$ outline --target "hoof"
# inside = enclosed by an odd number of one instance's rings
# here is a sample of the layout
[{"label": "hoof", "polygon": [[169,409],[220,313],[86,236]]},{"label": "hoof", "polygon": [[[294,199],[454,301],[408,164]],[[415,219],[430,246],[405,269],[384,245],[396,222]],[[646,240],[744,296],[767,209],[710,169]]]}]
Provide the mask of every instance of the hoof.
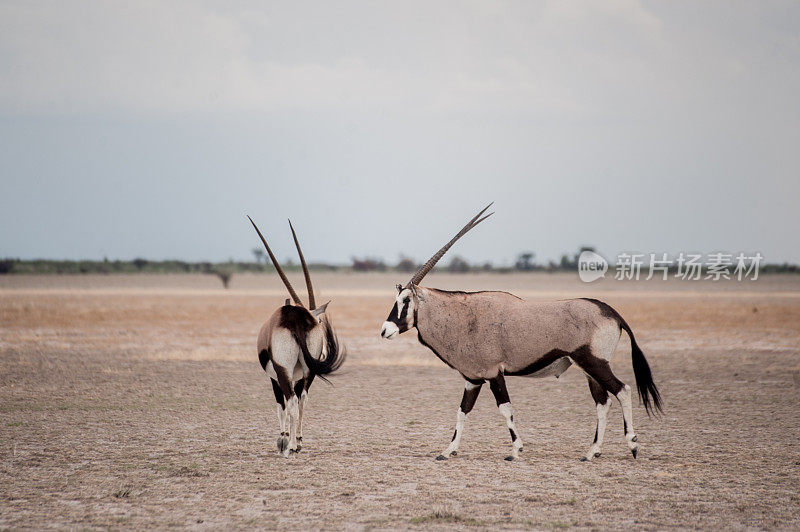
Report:
[{"label": "hoof", "polygon": [[437,459],[435,460],[439,461],[443,461],[449,459],[446,457],[442,454],[441,454],[435,458]]},{"label": "hoof", "polygon": [[580,458],[580,461],[583,462],[587,462],[588,460],[588,458],[584,456],[585,457]]},{"label": "hoof", "polygon": [[638,448],[634,448],[630,450],[635,460],[637,458]]},{"label": "hoof", "polygon": [[631,440],[632,442],[636,442],[638,441],[638,437],[637,436],[633,436]]},{"label": "hoof", "polygon": [[601,456],[601,453],[599,452],[595,452],[594,455],[595,458],[597,458]]},{"label": "hoof", "polygon": [[450,456],[457,456],[457,451],[452,451],[450,454]]},{"label": "hoof", "polygon": [[296,452],[300,452],[302,448],[302,437],[298,437],[297,440],[297,445]]},{"label": "hoof", "polygon": [[505,461],[513,461],[514,459],[514,457],[509,455],[504,458]]}]

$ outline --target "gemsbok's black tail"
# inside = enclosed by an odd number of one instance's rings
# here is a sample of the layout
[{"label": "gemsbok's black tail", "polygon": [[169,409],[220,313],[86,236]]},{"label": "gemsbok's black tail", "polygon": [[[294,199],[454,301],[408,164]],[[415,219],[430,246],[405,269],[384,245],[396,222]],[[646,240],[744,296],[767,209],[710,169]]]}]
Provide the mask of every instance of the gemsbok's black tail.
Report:
[{"label": "gemsbok's black tail", "polygon": [[346,357],[346,351],[339,341],[327,317],[323,317],[322,322],[324,328],[325,340],[324,338],[326,355],[318,359],[311,355],[308,349],[304,333],[292,331],[296,342],[300,347],[306,364],[311,371],[317,376],[326,381],[325,375],[329,375],[339,369],[342,365]]},{"label": "gemsbok's black tail", "polygon": [[632,349],[632,363],[639,397],[644,406],[648,416],[662,412],[661,398],[660,393],[655,385],[650,367],[642,351],[638,345],[631,329],[625,321],[620,317],[620,325],[622,329],[626,331],[630,338]]}]

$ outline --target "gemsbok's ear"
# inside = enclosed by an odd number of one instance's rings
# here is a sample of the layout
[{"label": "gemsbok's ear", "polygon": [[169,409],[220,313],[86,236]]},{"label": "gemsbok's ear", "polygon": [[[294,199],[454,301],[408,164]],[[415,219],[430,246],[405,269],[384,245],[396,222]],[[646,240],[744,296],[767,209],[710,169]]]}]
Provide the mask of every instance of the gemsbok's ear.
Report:
[{"label": "gemsbok's ear", "polygon": [[329,301],[317,308],[311,311],[312,315],[316,318],[318,318],[323,314],[324,314],[328,305],[331,301]]},{"label": "gemsbok's ear", "polygon": [[403,288],[404,287],[400,284],[397,284],[396,286],[398,293],[402,292]]}]

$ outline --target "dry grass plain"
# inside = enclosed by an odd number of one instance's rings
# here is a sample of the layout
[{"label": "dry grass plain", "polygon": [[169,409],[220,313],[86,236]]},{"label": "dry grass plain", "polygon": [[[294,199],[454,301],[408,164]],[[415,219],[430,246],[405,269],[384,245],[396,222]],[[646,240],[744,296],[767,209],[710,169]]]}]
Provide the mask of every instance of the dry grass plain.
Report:
[{"label": "dry grass plain", "polygon": [[[270,386],[257,361],[254,344],[259,326],[285,297],[276,277],[238,276],[226,292],[212,276],[161,276],[1,277],[0,282],[0,528],[135,528],[404,529],[408,528],[759,529],[800,529],[800,276],[765,277],[755,282],[602,282],[584,286],[573,275],[430,275],[425,284],[442,288],[510,290],[526,298],[598,297],[615,306],[630,323],[649,360],[666,403],[662,420],[648,419],[639,405],[633,411],[641,452],[635,461],[625,447],[619,406],[612,406],[603,456],[591,463],[579,463],[594,434],[595,411],[584,376],[573,368],[558,380],[507,379],[525,449],[521,461],[504,462],[511,442],[489,390],[483,392],[469,420],[459,457],[441,463],[433,460],[450,439],[462,389],[462,379],[417,343],[413,331],[390,343],[377,335],[394,296],[395,275],[315,275],[321,296],[333,298],[330,313],[350,356],[333,387],[317,382],[311,389],[303,452],[287,460],[276,453],[277,420]],[[628,340],[622,339],[612,364],[621,379],[633,385]]]}]

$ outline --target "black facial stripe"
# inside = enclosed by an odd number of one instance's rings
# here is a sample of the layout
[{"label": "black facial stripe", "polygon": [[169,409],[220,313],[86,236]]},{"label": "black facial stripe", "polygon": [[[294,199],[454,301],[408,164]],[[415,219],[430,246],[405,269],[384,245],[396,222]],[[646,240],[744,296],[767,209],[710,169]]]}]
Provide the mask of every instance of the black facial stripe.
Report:
[{"label": "black facial stripe", "polygon": [[405,301],[401,312],[399,318],[400,322],[405,322],[408,313],[409,303],[408,301]]},{"label": "black facial stripe", "polygon": [[401,310],[398,317],[398,302],[393,306],[387,321],[392,322],[402,328],[405,323],[408,313],[409,302],[405,301]]},{"label": "black facial stripe", "polygon": [[397,323],[398,320],[397,303],[392,307],[392,309],[387,319],[387,321]]}]

